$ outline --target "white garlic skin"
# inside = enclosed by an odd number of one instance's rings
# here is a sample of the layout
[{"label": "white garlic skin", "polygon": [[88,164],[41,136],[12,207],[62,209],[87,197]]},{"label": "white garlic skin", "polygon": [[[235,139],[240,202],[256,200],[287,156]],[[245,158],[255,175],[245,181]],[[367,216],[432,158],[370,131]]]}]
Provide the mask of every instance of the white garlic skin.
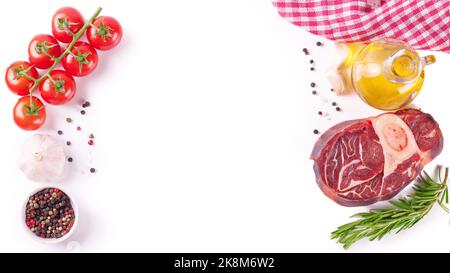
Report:
[{"label": "white garlic skin", "polygon": [[48,135],[35,134],[24,142],[21,148],[19,159],[19,168],[26,176],[30,180],[42,182],[58,182],[63,176],[66,159],[63,146],[61,143],[54,138]]}]

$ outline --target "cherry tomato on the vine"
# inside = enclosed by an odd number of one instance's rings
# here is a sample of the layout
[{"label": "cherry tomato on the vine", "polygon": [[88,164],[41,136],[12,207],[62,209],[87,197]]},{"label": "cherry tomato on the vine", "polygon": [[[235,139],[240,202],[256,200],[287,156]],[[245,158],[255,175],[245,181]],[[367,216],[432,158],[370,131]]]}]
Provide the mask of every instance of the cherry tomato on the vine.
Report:
[{"label": "cherry tomato on the vine", "polygon": [[14,121],[21,129],[29,131],[38,129],[44,124],[46,117],[46,112],[45,108],[43,104],[39,99],[34,96],[28,96],[24,96],[19,99],[14,108],[13,113]]},{"label": "cherry tomato on the vine", "polygon": [[29,57],[30,62],[35,65],[35,67],[42,69],[47,69],[51,67],[54,63],[54,59],[60,56],[62,52],[61,53],[61,48],[57,40],[53,36],[45,34],[41,34],[34,36],[29,45],[28,51]]},{"label": "cherry tomato on the vine", "polygon": [[84,26],[84,21],[83,17],[79,11],[74,8],[70,7],[64,7],[57,10],[53,17],[52,22],[52,33],[56,39],[63,43],[71,43],[73,36]]},{"label": "cherry tomato on the vine", "polygon": [[50,104],[56,105],[60,105],[65,103],[71,100],[74,96],[76,92],[76,84],[74,78],[70,74],[65,71],[61,70],[55,70],[50,73],[50,76],[45,79],[40,83],[39,88],[41,96],[43,100]]},{"label": "cherry tomato on the vine", "polygon": [[35,84],[33,79],[37,79],[39,77],[39,73],[37,71],[30,63],[22,61],[18,61],[10,65],[7,70],[5,76],[5,80],[8,87],[12,92],[18,95],[23,96],[28,95],[30,89]]},{"label": "cherry tomato on the vine", "polygon": [[115,18],[108,16],[101,16],[96,18],[86,32],[89,43],[95,48],[99,50],[109,50],[117,46],[121,40],[123,33],[122,28],[119,22]]},{"label": "cherry tomato on the vine", "polygon": [[62,59],[62,64],[65,70],[69,73],[74,76],[80,77],[85,76],[91,73],[96,67],[98,63],[98,55],[95,49],[89,44],[85,42],[79,41],[74,44],[74,45],[71,51]]}]

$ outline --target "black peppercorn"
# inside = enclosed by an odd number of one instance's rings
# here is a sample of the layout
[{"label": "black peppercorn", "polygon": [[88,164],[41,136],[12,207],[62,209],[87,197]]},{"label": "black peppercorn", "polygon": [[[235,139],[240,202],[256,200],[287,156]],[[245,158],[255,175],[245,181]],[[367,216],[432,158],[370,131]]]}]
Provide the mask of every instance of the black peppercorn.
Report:
[{"label": "black peppercorn", "polygon": [[96,171],[96,169],[94,168],[90,168],[90,172],[93,173],[97,172]]},{"label": "black peppercorn", "polygon": [[63,133],[63,131],[59,130],[57,132],[58,135],[62,135]]},{"label": "black peppercorn", "polygon": [[316,129],[314,129],[313,133],[316,134],[318,134],[320,132]]},{"label": "black peppercorn", "polygon": [[85,110],[81,110],[80,112],[83,116],[84,114],[85,116],[86,112]]},{"label": "black peppercorn", "polygon": [[316,85],[314,82],[311,82],[310,86],[314,88]]},{"label": "black peppercorn", "polygon": [[322,46],[323,44],[323,43],[319,41],[319,42],[316,43],[317,46]]},{"label": "black peppercorn", "polygon": [[317,91],[315,90],[313,90],[312,93],[313,95],[317,95]]}]

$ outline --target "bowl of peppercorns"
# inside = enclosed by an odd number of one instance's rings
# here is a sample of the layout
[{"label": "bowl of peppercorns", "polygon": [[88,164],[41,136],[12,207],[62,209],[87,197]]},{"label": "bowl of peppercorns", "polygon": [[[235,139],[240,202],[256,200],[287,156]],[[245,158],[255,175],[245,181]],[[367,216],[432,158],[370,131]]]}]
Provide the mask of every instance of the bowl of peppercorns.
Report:
[{"label": "bowl of peppercorns", "polygon": [[41,242],[48,243],[59,243],[67,239],[72,234],[76,227],[78,220],[78,210],[75,203],[73,201],[65,192],[58,188],[54,187],[43,187],[33,192],[26,201],[23,212],[24,212],[23,222],[28,233],[35,239]]}]

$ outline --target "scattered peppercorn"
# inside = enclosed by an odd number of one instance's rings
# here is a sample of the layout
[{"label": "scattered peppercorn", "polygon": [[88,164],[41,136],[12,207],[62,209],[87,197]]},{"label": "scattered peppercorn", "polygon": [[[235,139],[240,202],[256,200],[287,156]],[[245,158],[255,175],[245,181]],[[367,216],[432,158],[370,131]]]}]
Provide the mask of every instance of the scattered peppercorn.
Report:
[{"label": "scattered peppercorn", "polygon": [[310,86],[314,88],[316,85],[314,82],[311,82]]},{"label": "scattered peppercorn", "polygon": [[67,146],[70,146],[72,144],[70,143],[72,142],[68,141],[66,143]]},{"label": "scattered peppercorn", "polygon": [[56,188],[46,188],[29,197],[25,210],[25,223],[27,226],[36,236],[47,239],[55,239],[60,238],[69,233],[73,226],[75,221],[75,214],[69,197],[62,191]]},{"label": "scattered peppercorn", "polygon": [[323,44],[323,43],[319,41],[315,44],[318,46],[322,46]]},{"label": "scattered peppercorn", "polygon": [[336,111],[339,111],[337,112],[341,111],[341,108],[340,107],[336,107]]},{"label": "scattered peppercorn", "polygon": [[87,101],[83,103],[82,107],[85,108],[90,106],[90,102],[88,101]]},{"label": "scattered peppercorn", "polygon": [[329,90],[332,92],[336,91],[332,88]]},{"label": "scattered peppercorn", "polygon": [[97,172],[96,171],[96,169],[94,168],[90,168],[90,172],[93,173]]},{"label": "scattered peppercorn", "polygon": [[313,90],[312,93],[313,95],[317,95],[317,91],[315,90]]},{"label": "scattered peppercorn", "polygon": [[82,129],[79,125],[77,128],[78,131],[81,131]]},{"label": "scattered peppercorn", "polygon": [[63,133],[63,131],[59,130],[57,132],[58,135],[62,135]]},{"label": "scattered peppercorn", "polygon": [[316,129],[314,129],[313,133],[316,134],[318,134],[320,132]]},{"label": "scattered peppercorn", "polygon": [[314,62],[315,61],[311,59],[309,62],[311,63],[309,64],[313,64]]},{"label": "scattered peppercorn", "polygon": [[73,162],[73,158],[71,157],[70,156],[67,160],[69,161],[67,162]]},{"label": "scattered peppercorn", "polygon": [[69,116],[67,119],[66,117],[66,122],[69,123],[71,123],[73,121]]},{"label": "scattered peppercorn", "polygon": [[89,138],[92,139],[96,138],[93,136],[95,135],[91,133],[90,135],[89,133]]},{"label": "scattered peppercorn", "polygon": [[303,48],[303,50],[301,51],[303,51],[305,55],[309,55],[309,52],[307,48]]},{"label": "scattered peppercorn", "polygon": [[338,104],[336,102],[332,102],[332,106],[336,106]]},{"label": "scattered peppercorn", "polygon": [[314,67],[311,67],[310,70],[313,71],[315,70]]},{"label": "scattered peppercorn", "polygon": [[321,116],[324,114],[322,113],[324,112],[320,111],[317,113]]},{"label": "scattered peppercorn", "polygon": [[90,145],[93,145],[94,143],[94,141],[92,139],[88,141],[89,146]]}]

